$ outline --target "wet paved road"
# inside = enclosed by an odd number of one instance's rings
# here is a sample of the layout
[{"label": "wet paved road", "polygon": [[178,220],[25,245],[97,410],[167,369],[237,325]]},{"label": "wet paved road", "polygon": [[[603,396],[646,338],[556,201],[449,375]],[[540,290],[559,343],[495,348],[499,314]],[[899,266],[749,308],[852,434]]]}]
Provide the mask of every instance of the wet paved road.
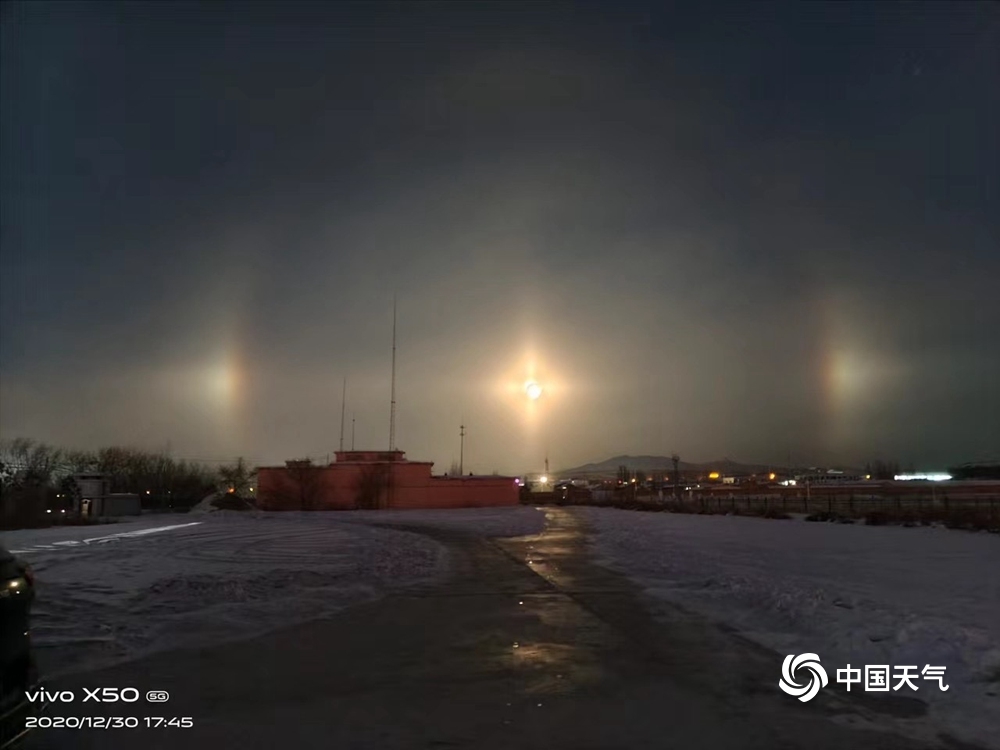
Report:
[{"label": "wet paved road", "polygon": [[917,743],[884,729],[899,720],[920,727],[917,702],[885,703],[897,716],[872,713],[870,704],[848,703],[828,692],[804,705],[776,689],[781,659],[691,615],[659,605],[662,617],[655,622],[639,592],[624,579],[587,561],[582,523],[570,510],[552,509],[546,532],[537,538],[491,541],[456,532],[413,527],[447,544],[454,554],[455,578],[443,586],[399,595],[347,611],[334,618],[219,647],[167,653],[102,671],[74,676],[46,688],[127,687],[168,690],[172,699],[160,709],[147,703],[53,707],[49,715],[190,716],[194,728],[83,730],[40,730],[27,748],[310,748],[570,748],[575,750],[637,748],[914,748]]}]

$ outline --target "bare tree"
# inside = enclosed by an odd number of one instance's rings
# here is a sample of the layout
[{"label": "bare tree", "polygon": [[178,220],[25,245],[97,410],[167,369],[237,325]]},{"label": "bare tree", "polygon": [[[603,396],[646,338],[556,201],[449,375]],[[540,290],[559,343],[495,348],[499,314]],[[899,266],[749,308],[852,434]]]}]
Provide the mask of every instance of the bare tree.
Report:
[{"label": "bare tree", "polygon": [[286,461],[286,474],[292,485],[285,493],[285,498],[295,503],[299,509],[308,511],[321,509],[322,499],[320,492],[320,482],[322,467],[314,465],[310,458]]},{"label": "bare tree", "polygon": [[54,475],[61,467],[63,460],[64,453],[61,449],[41,443],[29,438],[16,438],[0,442],[0,459],[10,472],[38,483],[45,484],[49,483]]},{"label": "bare tree", "polygon": [[258,470],[249,466],[243,458],[239,457],[235,464],[219,466],[218,473],[220,490],[237,498],[250,501],[252,497],[251,487]]},{"label": "bare tree", "polygon": [[86,451],[72,450],[65,453],[63,465],[66,474],[88,473],[97,471],[98,461],[97,453]]},{"label": "bare tree", "polygon": [[385,506],[388,498],[391,475],[389,466],[384,464],[375,464],[368,466],[363,466],[355,488],[355,501],[358,508],[365,509],[377,509]]},{"label": "bare tree", "polygon": [[0,527],[15,528],[34,524],[44,517],[46,508],[56,493],[52,483],[53,477],[59,469],[62,458],[62,450],[27,438],[17,438],[0,443]]}]

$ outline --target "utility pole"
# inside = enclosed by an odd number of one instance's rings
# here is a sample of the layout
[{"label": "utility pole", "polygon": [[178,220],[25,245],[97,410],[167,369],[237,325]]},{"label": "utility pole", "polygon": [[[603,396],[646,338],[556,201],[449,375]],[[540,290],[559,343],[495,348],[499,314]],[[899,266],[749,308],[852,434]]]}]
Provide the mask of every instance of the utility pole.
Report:
[{"label": "utility pole", "polygon": [[396,378],[396,333],[397,311],[396,296],[394,292],[393,299],[392,355],[391,364],[391,392],[390,415],[389,454],[390,465],[386,481],[386,494],[385,507],[392,507],[394,499],[394,487],[395,471],[392,463],[395,459],[395,432],[396,398],[395,394]]},{"label": "utility pole", "polygon": [[463,423],[460,427],[460,476],[464,476],[464,446],[465,428]]},{"label": "utility pole", "polygon": [[392,352],[391,369],[391,393],[390,418],[389,451],[392,452],[395,450],[395,418],[396,406],[395,389],[396,367],[396,297],[394,293],[393,304]]},{"label": "utility pole", "polygon": [[345,375],[343,380],[342,399],[342,411],[341,416],[340,437],[339,448],[340,452],[344,452],[344,437],[345,419],[346,397],[346,385],[347,379]]},{"label": "utility pole", "polygon": [[356,418],[354,413],[352,413],[352,418],[351,449],[352,453],[355,449],[355,422]]}]

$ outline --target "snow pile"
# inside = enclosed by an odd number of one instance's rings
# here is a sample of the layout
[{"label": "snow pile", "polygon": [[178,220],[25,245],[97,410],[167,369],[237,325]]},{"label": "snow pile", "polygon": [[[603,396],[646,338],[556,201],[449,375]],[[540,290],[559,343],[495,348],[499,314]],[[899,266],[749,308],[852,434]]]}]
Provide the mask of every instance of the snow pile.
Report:
[{"label": "snow pile", "polygon": [[204,498],[202,501],[192,507],[189,512],[192,514],[199,514],[216,512],[219,510],[214,503],[218,498],[222,497],[222,493],[212,493]]},{"label": "snow pile", "polygon": [[252,514],[220,511],[196,516],[147,517],[140,520],[99,527],[65,527],[5,533],[3,542],[35,567],[37,594],[33,617],[33,636],[43,674],[52,675],[93,668],[160,650],[205,645],[252,636],[277,628],[329,615],[341,609],[404,587],[443,580],[448,570],[447,552],[440,544],[416,534],[343,521],[337,514]]},{"label": "snow pile", "polygon": [[915,695],[930,704],[931,718],[957,737],[1000,747],[1000,576],[1000,537],[928,528],[875,527],[729,517],[647,513],[591,508],[582,510],[595,529],[592,544],[602,563],[629,576],[652,594],[736,627],[741,633],[783,654],[816,652],[827,666],[833,686],[837,667],[871,664],[947,666],[947,693],[929,682]]}]

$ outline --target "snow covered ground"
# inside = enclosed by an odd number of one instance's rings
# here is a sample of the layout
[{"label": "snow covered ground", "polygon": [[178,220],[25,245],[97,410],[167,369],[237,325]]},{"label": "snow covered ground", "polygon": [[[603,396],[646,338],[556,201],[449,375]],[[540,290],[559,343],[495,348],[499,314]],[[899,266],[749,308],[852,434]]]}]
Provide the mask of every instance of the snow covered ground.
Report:
[{"label": "snow covered ground", "polygon": [[463,530],[489,537],[513,537],[539,534],[545,528],[545,513],[533,507],[516,506],[510,507],[428,510],[353,511],[343,514],[351,519],[391,524],[395,523],[409,525],[428,525],[440,528]]},{"label": "snow covered ground", "polygon": [[437,525],[495,537],[536,533],[544,526],[544,514],[527,507],[446,511],[298,513],[222,512],[145,517],[113,524],[4,532],[2,542],[34,567],[38,586],[33,618],[33,636],[42,673],[50,676],[94,668],[161,650],[205,645],[250,636],[295,623],[327,616],[347,606],[367,601],[403,587],[440,581],[449,573],[447,549],[419,534],[373,526],[371,522]]},{"label": "snow covered ground", "polygon": [[[592,547],[600,562],[627,575],[654,595],[735,627],[741,633],[783,655],[815,652],[827,668],[832,689],[845,689],[835,682],[837,668],[869,665],[946,665],[948,692],[918,679],[919,692],[899,691],[929,702],[931,721],[958,737],[994,748],[1000,745],[1000,536],[930,528],[876,527],[732,517],[636,512],[588,507],[581,510],[593,525]],[[780,677],[780,665],[776,665],[775,684]]]},{"label": "snow covered ground", "polygon": [[[836,691],[835,670],[849,664],[946,665],[948,692],[922,682],[917,697],[929,701],[932,720],[955,737],[1000,748],[1000,541],[997,536],[928,528],[873,527],[731,517],[648,513],[589,508],[580,510],[593,524],[592,546],[599,561],[633,578],[652,594],[728,624],[781,654],[816,652],[826,667]],[[447,549],[425,536],[382,526],[388,524],[450,528],[488,536],[524,536],[542,532],[545,514],[529,507],[464,510],[312,513],[223,512],[146,517],[97,527],[66,527],[3,533],[3,543],[33,565],[39,582],[33,630],[43,673],[50,676],[96,667],[159,650],[218,643],[324,616],[404,587],[444,580],[449,570]]]}]

